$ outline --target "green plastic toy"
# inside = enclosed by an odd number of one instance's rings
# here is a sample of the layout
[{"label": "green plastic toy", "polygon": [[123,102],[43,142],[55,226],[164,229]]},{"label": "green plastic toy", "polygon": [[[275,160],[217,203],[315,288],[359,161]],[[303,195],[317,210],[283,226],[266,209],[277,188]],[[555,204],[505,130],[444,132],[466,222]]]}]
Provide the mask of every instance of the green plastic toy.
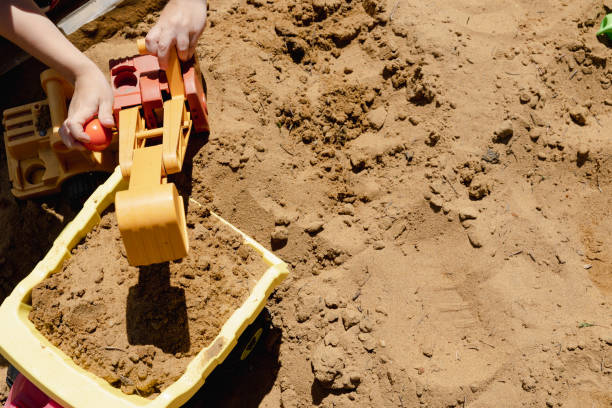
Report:
[{"label": "green plastic toy", "polygon": [[604,34],[606,34],[609,39],[612,40],[612,14],[607,14],[602,21],[600,28],[597,33],[598,36]]}]

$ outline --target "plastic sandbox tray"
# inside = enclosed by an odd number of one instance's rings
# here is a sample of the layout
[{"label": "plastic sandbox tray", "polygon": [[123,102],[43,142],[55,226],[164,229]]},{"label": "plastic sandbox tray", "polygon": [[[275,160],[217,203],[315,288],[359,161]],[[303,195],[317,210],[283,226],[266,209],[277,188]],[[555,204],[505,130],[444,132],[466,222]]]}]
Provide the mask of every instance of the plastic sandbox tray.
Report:
[{"label": "plastic sandbox tray", "polygon": [[70,251],[100,220],[100,215],[114,200],[115,193],[127,187],[118,167],[107,181],[95,191],[72,222],[67,225],[44,258],[25,279],[21,281],[0,307],[0,323],[3,333],[0,337],[0,353],[43,392],[65,407],[99,407],[110,408],[145,407],[149,408],[180,407],[203,385],[206,378],[228,355],[247,326],[252,323],[261,311],[271,293],[288,275],[287,265],[281,260],[258,243],[215,214],[213,215],[243,236],[245,241],[261,254],[263,259],[269,267],[260,279],[247,299],[230,317],[223,326],[219,334],[208,347],[201,350],[189,364],[183,375],[154,399],[150,400],[136,395],[126,395],[105,381],[75,364],[70,358],[52,344],[37,330],[28,318],[31,307],[31,292],[33,288],[51,274],[60,271],[65,260],[70,257]]}]

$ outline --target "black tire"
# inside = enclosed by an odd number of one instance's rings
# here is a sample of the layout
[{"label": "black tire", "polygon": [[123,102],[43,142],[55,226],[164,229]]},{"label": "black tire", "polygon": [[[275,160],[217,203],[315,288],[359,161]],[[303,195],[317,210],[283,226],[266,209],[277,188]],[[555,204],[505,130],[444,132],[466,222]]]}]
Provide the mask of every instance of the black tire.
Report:
[{"label": "black tire", "polygon": [[19,374],[19,372],[15,367],[10,364],[9,364],[7,372],[6,381],[7,384],[9,388],[10,389]]},{"label": "black tire", "polygon": [[252,324],[248,326],[238,340],[236,345],[222,364],[222,366],[233,368],[238,364],[244,364],[251,356],[258,345],[262,344],[270,328],[270,315],[267,309],[265,307]]},{"label": "black tire", "polygon": [[[264,308],[252,324],[248,326],[238,340],[236,345],[222,364],[217,367],[206,380],[204,387],[211,387],[221,386],[219,382],[223,383],[228,378],[232,378],[235,370],[239,368],[249,360],[257,346],[264,343],[265,338],[269,330],[271,320],[269,312]],[[180,408],[199,408],[208,405],[203,387],[185,404]]]}]

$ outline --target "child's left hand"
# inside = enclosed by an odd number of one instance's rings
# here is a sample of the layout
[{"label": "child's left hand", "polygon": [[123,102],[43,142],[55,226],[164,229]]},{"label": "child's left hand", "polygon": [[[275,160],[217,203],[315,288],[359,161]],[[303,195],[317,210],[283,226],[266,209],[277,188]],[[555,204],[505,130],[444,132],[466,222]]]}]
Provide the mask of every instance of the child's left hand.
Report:
[{"label": "child's left hand", "polygon": [[92,62],[90,68],[84,70],[76,75],[75,86],[75,90],[68,111],[67,118],[60,129],[59,132],[63,142],[70,149],[84,149],[83,144],[91,143],[90,137],[84,130],[85,123],[94,117],[97,116],[103,126],[109,128],[115,125],[112,112],[113,100],[113,91],[104,74]]},{"label": "child's left hand", "polygon": [[147,50],[152,54],[157,56],[159,60],[160,68],[167,69],[170,49],[175,45],[179,59],[185,61],[191,58],[195,52],[197,42],[206,24],[206,0],[170,0],[163,10],[157,23],[150,31],[146,37],[146,42]]}]

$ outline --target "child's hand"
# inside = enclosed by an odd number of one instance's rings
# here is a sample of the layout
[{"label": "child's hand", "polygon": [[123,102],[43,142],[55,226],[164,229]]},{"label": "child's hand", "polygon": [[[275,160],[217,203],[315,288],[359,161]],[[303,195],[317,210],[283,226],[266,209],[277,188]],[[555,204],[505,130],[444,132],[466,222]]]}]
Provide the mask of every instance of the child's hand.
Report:
[{"label": "child's hand", "polygon": [[158,56],[160,67],[165,70],[168,64],[169,52],[172,46],[176,44],[176,47],[179,59],[185,61],[191,58],[195,52],[197,42],[205,26],[206,20],[206,0],[170,0],[163,10],[157,23],[150,31],[146,37],[146,42],[147,50],[152,54]]},{"label": "child's hand", "polygon": [[90,119],[97,115],[103,126],[108,127],[114,126],[114,119],[112,114],[113,96],[113,92],[104,74],[93,63],[81,73],[76,75],[75,86],[75,90],[68,111],[68,116],[60,130],[60,134],[63,142],[70,149],[85,149],[81,143],[89,143],[90,139],[84,130],[84,124]]}]

